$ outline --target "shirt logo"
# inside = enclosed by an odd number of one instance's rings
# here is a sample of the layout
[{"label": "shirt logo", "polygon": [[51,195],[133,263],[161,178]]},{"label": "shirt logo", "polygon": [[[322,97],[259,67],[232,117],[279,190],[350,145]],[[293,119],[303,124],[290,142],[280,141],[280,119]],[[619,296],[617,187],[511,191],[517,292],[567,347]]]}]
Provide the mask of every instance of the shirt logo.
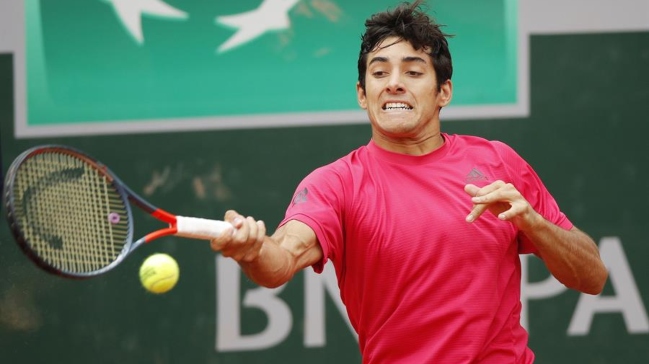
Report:
[{"label": "shirt logo", "polygon": [[298,192],[295,196],[293,200],[293,205],[302,203],[307,202],[307,196],[308,192],[307,188],[304,188],[304,189]]},{"label": "shirt logo", "polygon": [[467,183],[473,183],[481,181],[487,181],[489,180],[481,171],[474,167],[467,175],[465,179]]}]

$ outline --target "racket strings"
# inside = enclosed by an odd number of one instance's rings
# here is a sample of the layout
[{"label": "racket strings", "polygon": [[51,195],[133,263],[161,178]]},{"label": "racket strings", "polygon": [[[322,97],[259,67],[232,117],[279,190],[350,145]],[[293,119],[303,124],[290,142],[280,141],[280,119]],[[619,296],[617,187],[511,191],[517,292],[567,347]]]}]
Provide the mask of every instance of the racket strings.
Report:
[{"label": "racket strings", "polygon": [[15,185],[15,196],[22,196],[22,201],[16,204],[16,214],[32,250],[46,263],[63,271],[78,273],[94,272],[108,266],[118,258],[126,243],[129,235],[129,215],[120,194],[104,174],[88,163],[72,155],[56,153],[42,153],[29,158],[20,166]]}]

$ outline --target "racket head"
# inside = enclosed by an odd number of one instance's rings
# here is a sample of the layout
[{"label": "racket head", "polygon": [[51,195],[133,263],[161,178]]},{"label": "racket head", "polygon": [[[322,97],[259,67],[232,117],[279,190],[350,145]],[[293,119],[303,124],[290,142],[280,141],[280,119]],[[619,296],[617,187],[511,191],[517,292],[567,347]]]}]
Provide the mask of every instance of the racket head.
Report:
[{"label": "racket head", "polygon": [[12,162],[5,176],[4,199],[10,230],[22,251],[41,268],[50,273],[69,278],[88,278],[102,274],[118,265],[131,250],[133,231],[132,215],[125,187],[108,168],[83,152],[66,146],[56,145],[43,145],[25,151]]}]

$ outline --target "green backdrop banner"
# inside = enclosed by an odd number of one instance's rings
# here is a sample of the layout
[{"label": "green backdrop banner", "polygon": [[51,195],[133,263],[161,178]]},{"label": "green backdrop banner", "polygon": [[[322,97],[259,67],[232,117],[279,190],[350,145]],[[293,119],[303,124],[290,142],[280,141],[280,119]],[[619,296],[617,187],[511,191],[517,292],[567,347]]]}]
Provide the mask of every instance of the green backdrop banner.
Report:
[{"label": "green backdrop banner", "polygon": [[[104,123],[139,120],[305,113],[358,110],[355,99],[356,63],[364,20],[372,13],[395,5],[395,0],[364,0],[346,1],[320,0],[252,0],[230,1],[177,0],[173,1],[67,0],[51,1],[25,0],[27,86],[27,127],[96,122]],[[456,36],[450,40],[455,63],[455,92],[453,106],[507,105],[516,103],[518,34],[517,0],[456,0],[452,1],[433,1],[430,12],[440,23],[449,25],[443,30]]]}]

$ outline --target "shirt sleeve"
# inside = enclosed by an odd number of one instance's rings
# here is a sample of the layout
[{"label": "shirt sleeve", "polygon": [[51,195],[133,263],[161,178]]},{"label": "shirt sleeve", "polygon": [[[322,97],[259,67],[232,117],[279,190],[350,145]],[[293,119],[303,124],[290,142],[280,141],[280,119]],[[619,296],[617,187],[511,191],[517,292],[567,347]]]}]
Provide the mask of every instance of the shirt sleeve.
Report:
[{"label": "shirt sleeve", "polygon": [[286,211],[284,219],[280,222],[279,227],[290,221],[296,220],[308,225],[314,232],[323,251],[323,257],[321,261],[316,263],[312,267],[316,273],[321,273],[325,265],[329,259],[334,259],[339,252],[342,240],[342,215],[344,195],[342,181],[339,174],[330,167],[326,166],[315,170],[300,182]]},{"label": "shirt sleeve", "polygon": [[[528,163],[510,147],[500,143],[504,153],[505,163],[509,169],[509,174],[512,179],[513,184],[537,212],[550,222],[564,229],[569,230],[573,227],[572,223],[560,209],[555,199],[550,193],[538,175]],[[537,249],[528,237],[520,231],[518,235],[519,244],[519,253],[537,253]]]}]

